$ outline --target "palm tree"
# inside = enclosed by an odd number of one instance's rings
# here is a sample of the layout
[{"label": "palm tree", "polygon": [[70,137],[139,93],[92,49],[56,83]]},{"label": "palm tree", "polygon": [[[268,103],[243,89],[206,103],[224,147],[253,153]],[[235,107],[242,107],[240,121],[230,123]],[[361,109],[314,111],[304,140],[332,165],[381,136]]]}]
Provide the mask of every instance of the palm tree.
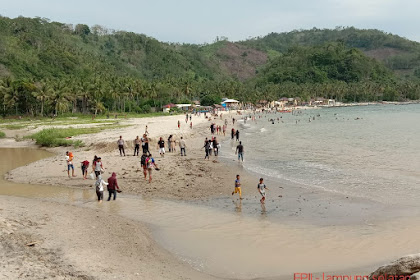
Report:
[{"label": "palm tree", "polygon": [[49,84],[49,80],[44,82],[39,83],[36,85],[37,89],[38,90],[32,93],[35,98],[40,101],[41,105],[40,113],[41,117],[43,116],[44,112],[44,107],[45,103],[51,96],[53,91]]}]

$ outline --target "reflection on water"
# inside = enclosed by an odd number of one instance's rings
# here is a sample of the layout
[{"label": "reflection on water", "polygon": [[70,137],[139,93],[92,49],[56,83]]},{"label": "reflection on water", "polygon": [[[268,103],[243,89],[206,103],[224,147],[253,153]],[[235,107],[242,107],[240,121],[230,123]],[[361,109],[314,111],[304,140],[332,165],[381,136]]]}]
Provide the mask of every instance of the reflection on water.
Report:
[{"label": "reflection on water", "polygon": [[[342,226],[322,226],[296,225],[276,223],[267,218],[267,212],[264,205],[253,204],[239,201],[229,208],[219,209],[163,200],[146,200],[124,194],[119,196],[116,200],[97,204],[94,189],[75,189],[60,187],[36,185],[15,184],[1,180],[0,194],[27,197],[42,200],[51,200],[82,207],[87,207],[126,217],[149,224],[153,231],[153,235],[161,245],[195,268],[217,276],[235,278],[250,278],[290,274],[297,272],[336,271],[365,265],[420,251],[419,223],[413,218],[409,221],[398,221],[376,225]],[[0,171],[3,173],[12,168],[48,156],[46,152],[28,149],[1,149],[2,155],[0,159]],[[242,207],[261,207],[261,216],[257,218],[242,215]]]}]

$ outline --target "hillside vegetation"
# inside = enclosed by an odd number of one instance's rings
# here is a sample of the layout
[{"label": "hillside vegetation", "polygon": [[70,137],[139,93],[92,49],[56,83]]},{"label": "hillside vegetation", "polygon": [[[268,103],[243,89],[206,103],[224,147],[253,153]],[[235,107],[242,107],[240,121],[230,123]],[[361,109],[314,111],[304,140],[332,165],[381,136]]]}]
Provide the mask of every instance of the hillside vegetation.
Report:
[{"label": "hillside vegetation", "polygon": [[127,112],[146,113],[167,103],[190,102],[194,99],[200,99],[203,105],[211,105],[220,101],[222,97],[237,98],[244,101],[253,102],[263,99],[273,99],[298,96],[306,100],[316,97],[330,97],[345,101],[390,100],[418,99],[420,95],[420,67],[419,44],[394,35],[375,30],[359,30],[352,28],[329,30],[316,29],[277,34],[273,33],[264,37],[238,42],[230,42],[224,39],[205,45],[163,43],[145,35],[121,31],[111,31],[101,26],[71,25],[55,22],[40,18],[14,18],[0,17],[0,93],[1,111],[4,116],[26,114],[35,116],[56,115],[64,113],[84,113]]}]

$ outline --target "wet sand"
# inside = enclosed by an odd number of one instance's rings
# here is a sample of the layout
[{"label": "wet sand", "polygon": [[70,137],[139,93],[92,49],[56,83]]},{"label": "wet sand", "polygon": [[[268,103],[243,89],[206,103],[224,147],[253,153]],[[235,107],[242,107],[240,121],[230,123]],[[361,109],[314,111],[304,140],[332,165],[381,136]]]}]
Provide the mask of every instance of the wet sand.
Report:
[{"label": "wet sand", "polygon": [[[21,194],[16,194],[16,189],[6,188],[2,194],[33,197],[44,205],[49,204],[43,212],[54,212],[55,207],[63,207],[64,212],[69,212],[62,220],[72,222],[48,229],[53,234],[48,237],[60,240],[61,236],[58,232],[78,222],[70,216],[73,208],[81,208],[77,213],[86,213],[84,226],[96,220],[95,210],[104,216],[100,227],[106,224],[101,240],[106,244],[106,236],[112,235],[115,222],[122,220],[133,223],[135,229],[142,231],[123,235],[141,236],[151,242],[150,248],[168,256],[168,265],[160,266],[158,258],[150,261],[158,266],[141,274],[146,279],[156,279],[157,275],[163,275],[161,279],[179,279],[177,271],[181,271],[183,276],[193,279],[205,279],[211,275],[224,278],[243,279],[281,277],[289,280],[294,272],[315,272],[324,271],[368,273],[378,262],[386,261],[404,254],[419,252],[418,228],[408,226],[417,223],[418,218],[400,219],[402,213],[382,216],[386,211],[386,206],[360,200],[269,182],[275,188],[270,190],[266,208],[262,210],[256,195],[256,174],[247,173],[235,162],[203,161],[204,151],[200,149],[204,137],[209,135],[208,130],[209,122],[203,121],[192,132],[185,128],[179,132],[188,139],[188,158],[181,157],[177,154],[168,154],[163,158],[155,157],[162,170],[154,173],[154,182],[150,185],[143,181],[141,172],[135,172],[138,157],[119,157],[115,141],[120,134],[127,139],[145,126],[141,122],[134,128],[108,131],[95,135],[83,136],[89,145],[74,152],[76,158],[91,160],[94,153],[103,157],[107,174],[115,170],[122,178],[118,179],[124,191],[117,201],[99,206],[94,200],[93,181],[80,179],[80,170],[77,177],[70,179],[66,177],[63,147],[49,150],[59,155],[17,168],[6,175],[9,180],[24,183]],[[64,240],[56,247],[59,251],[73,244],[76,251],[86,247],[86,254],[95,249],[94,234],[78,245],[70,239]],[[237,173],[241,174],[245,200],[241,203],[230,195],[234,177]],[[88,274],[89,268],[75,260],[77,271],[82,271],[82,275],[103,279],[99,268]],[[176,117],[161,118],[159,130],[168,125],[170,133],[176,133]],[[121,236],[121,246],[132,246],[135,238]],[[108,251],[103,245],[97,254],[110,254],[118,248]],[[59,185],[72,188],[40,186],[32,187],[27,184]],[[10,211],[22,216],[22,211],[9,205]],[[175,271],[171,277],[164,274],[163,268]],[[40,217],[30,216],[27,220],[34,221]],[[28,204],[36,209],[38,203]],[[143,224],[148,224],[149,231],[144,228]],[[196,269],[205,273],[198,275]],[[16,202],[19,206],[26,201]],[[65,253],[64,258],[72,258]],[[111,139],[107,143],[102,139]],[[148,254],[140,250],[141,255]],[[129,273],[138,273],[128,269]],[[28,231],[33,234],[33,228]]]}]

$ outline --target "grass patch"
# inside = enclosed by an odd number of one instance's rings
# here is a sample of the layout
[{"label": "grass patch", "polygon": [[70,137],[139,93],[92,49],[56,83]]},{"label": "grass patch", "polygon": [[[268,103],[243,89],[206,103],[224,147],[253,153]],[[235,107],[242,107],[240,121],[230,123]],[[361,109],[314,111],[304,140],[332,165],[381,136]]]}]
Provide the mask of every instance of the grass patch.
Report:
[{"label": "grass patch", "polygon": [[126,125],[105,125],[101,126],[88,128],[48,128],[26,137],[24,138],[36,140],[36,144],[47,147],[68,146],[81,147],[85,144],[80,140],[74,140],[70,138],[72,137],[84,134],[92,134],[97,133],[103,130],[113,128],[119,128],[126,127]]},{"label": "grass patch", "polygon": [[4,138],[6,135],[3,131],[0,131],[0,138]]},{"label": "grass patch", "polygon": [[17,130],[22,129],[27,127],[27,125],[21,124],[11,124],[7,125],[4,125],[3,127],[4,129],[13,130]]}]

